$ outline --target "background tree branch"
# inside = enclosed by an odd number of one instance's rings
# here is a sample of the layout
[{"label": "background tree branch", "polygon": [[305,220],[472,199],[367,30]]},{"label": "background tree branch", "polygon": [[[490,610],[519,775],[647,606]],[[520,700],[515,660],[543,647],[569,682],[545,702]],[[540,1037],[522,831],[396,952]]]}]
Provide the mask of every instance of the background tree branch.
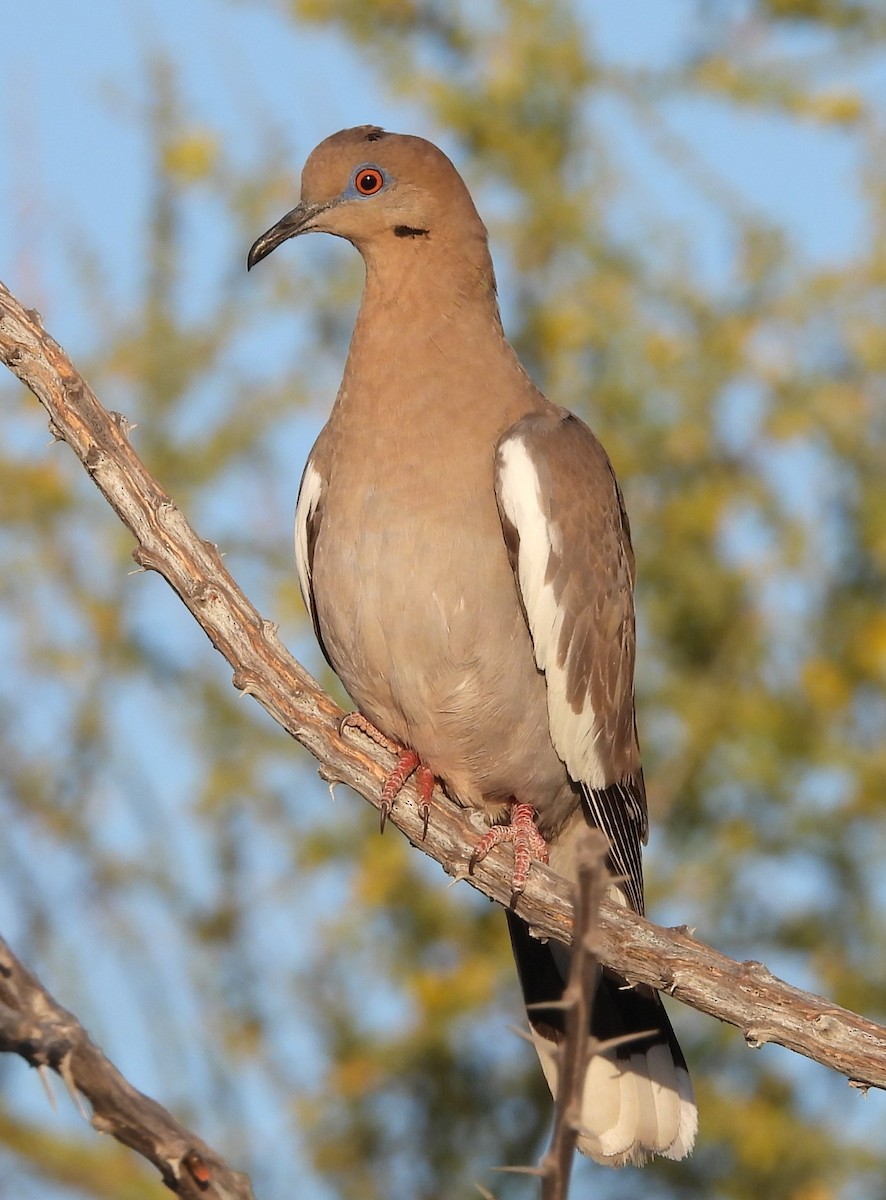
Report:
[{"label": "background tree branch", "polygon": [[80,1095],[86,1098],[93,1111],[89,1121],[98,1132],[108,1133],[155,1165],[168,1189],[185,1200],[254,1200],[249,1178],[230,1169],[221,1157],[154,1100],[135,1089],[101,1051],[73,1013],[61,1006],[30,970],[23,965],[0,936],[0,1051],[18,1054],[34,1068],[51,1068],[62,1078],[80,1108]]},{"label": "background tree branch", "polygon": [[[340,734],[340,711],[281,644],[274,625],[260,616],[227,573],[216,547],[200,538],[131,448],[125,417],[105,411],[58,344],[44,331],[38,314],[27,310],[0,284],[0,358],[46,407],[53,435],[71,446],[108,502],[137,540],[134,558],[143,568],[155,570],[171,585],[233,669],[234,686],[254,696],[277,722],[317,757],[324,780],[346,783],[377,807],[380,784],[390,764],[386,754],[361,738]],[[662,929],[604,900],[599,909],[597,951],[600,960],[631,979],[666,991],[701,1011],[738,1026],[752,1047],[772,1040],[842,1073],[858,1086],[886,1087],[886,1030],[881,1026],[777,979],[759,962],[735,962],[693,938],[686,929]],[[481,817],[459,809],[437,792],[430,828],[424,840],[413,788],[406,788],[390,819],[412,842],[438,861],[451,876],[466,877],[466,865]],[[573,912],[570,884],[538,865],[515,909],[540,935],[570,942]],[[508,852],[496,851],[479,865],[469,882],[502,906],[510,903]]]}]

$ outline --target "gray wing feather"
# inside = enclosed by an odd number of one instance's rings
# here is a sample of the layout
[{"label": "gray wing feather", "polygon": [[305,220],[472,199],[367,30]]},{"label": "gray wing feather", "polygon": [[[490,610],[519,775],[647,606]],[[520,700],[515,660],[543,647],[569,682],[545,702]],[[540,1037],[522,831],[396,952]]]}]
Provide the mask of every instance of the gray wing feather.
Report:
[{"label": "gray wing feather", "polygon": [[507,547],[538,662],[546,677],[551,738],[573,779],[582,785],[589,817],[610,840],[613,871],[626,879],[623,888],[633,908],[643,911],[641,847],[647,836],[646,800],[635,723],[633,683],[635,650],[634,563],[628,523],[621,494],[607,455],[588,427],[563,409],[525,417],[502,436],[496,454],[496,493]]}]

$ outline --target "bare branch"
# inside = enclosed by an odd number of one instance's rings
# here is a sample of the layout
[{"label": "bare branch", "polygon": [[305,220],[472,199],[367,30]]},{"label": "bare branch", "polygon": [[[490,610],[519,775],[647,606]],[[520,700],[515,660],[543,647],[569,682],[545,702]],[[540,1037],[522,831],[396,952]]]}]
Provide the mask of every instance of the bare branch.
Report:
[{"label": "bare branch", "polygon": [[92,1115],[84,1114],[98,1132],[109,1133],[117,1140],[138,1152],[157,1167],[168,1189],[186,1200],[254,1200],[249,1178],[230,1169],[219,1155],[172,1117],[166,1109],[131,1086],[93,1041],[74,1015],[61,1006],[0,938],[0,1051],[16,1053],[34,1067],[50,1068],[59,1074],[81,1108],[80,1095],[91,1105]]},{"label": "bare branch", "polygon": [[591,1052],[590,1026],[593,1001],[597,979],[597,915],[607,884],[606,866],[607,842],[602,832],[588,829],[583,832],[577,852],[578,879],[576,889],[576,914],[570,961],[570,975],[562,998],[566,1012],[565,1035],[559,1049],[555,1124],[550,1145],[540,1165],[542,1175],[541,1200],[567,1200],[572,1163],[581,1121],[581,1110],[585,1075]]},{"label": "bare branch", "polygon": [[[56,342],[43,330],[38,315],[24,309],[0,283],[0,357],[48,410],[52,432],[70,445],[117,514],[136,537],[135,561],[162,574],[233,668],[233,686],[252,694],[274,719],[318,759],[323,779],[344,782],[378,808],[380,786],[391,763],[389,754],[358,736],[341,736],[341,712],[279,642],[274,625],[262,619],[225,570],[215,545],[202,541],[133,451],[122,416],[106,412]],[[605,899],[598,910],[598,959],[630,980],[664,990],[700,1011],[736,1025],[753,1047],[772,1040],[845,1074],[856,1086],[886,1087],[886,1028],[775,978],[760,962],[737,963],[694,939],[688,931],[659,928]],[[413,788],[408,785],[389,819],[414,843],[438,861],[451,876],[468,878],[467,863],[482,818],[452,805],[439,791],[426,837]],[[515,909],[539,934],[570,943],[573,916],[572,885],[536,863],[525,891]],[[505,907],[511,903],[509,850],[496,849],[469,876],[472,885]]]}]

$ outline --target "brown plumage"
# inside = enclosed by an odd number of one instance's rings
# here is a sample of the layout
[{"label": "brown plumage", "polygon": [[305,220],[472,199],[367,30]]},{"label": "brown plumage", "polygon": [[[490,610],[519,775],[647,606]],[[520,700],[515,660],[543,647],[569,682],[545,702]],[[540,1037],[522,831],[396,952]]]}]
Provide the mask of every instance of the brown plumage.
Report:
[{"label": "brown plumage", "polygon": [[[250,267],[287,239],[310,230],[351,240],[367,265],[365,287],[338,398],[304,470],[297,511],[296,545],[300,584],[323,650],[363,715],[387,737],[415,753],[454,799],[501,822],[515,805],[531,806],[555,868],[570,874],[575,832],[585,821],[600,826],[610,839],[615,894],[642,912],[641,844],[646,835],[645,797],[634,715],[634,565],[627,519],[609,459],[585,424],[548,401],[529,379],[502,331],[486,231],[463,182],[446,155],[426,141],[366,126],[337,133],[317,146],[303,169],[301,203],[253,245]],[[695,1110],[685,1065],[658,997],[602,972],[592,1033],[601,1039],[633,1029],[651,1031],[645,1039],[591,1059],[582,1112],[581,1150],[610,1165],[643,1161],[651,1152],[683,1158],[695,1138]],[[508,917],[527,1004],[555,1003],[562,991],[567,952],[533,941],[519,918]],[[549,1083],[556,1077],[557,1009],[529,1013],[535,1042]],[[519,808],[519,828],[524,831],[529,809]]]}]

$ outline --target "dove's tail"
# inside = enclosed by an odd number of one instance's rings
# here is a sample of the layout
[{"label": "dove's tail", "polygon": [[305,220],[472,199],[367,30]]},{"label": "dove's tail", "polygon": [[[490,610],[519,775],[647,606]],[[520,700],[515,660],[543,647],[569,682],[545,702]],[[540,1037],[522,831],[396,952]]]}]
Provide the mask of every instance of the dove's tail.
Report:
[{"label": "dove's tail", "polygon": [[[612,1166],[639,1165],[655,1154],[679,1160],[691,1153],[697,1129],[697,1111],[686,1063],[658,993],[642,985],[632,986],[608,968],[601,968],[593,1004],[590,1036],[601,1043],[635,1034],[630,1040],[592,1054],[587,1067],[581,1104],[581,1126],[577,1148],[596,1161]],[[562,999],[570,954],[565,946],[537,941],[520,918],[508,912],[510,934],[534,1042],[546,1080],[556,1096],[559,1048],[563,1037],[565,1014],[556,1004]]]}]

